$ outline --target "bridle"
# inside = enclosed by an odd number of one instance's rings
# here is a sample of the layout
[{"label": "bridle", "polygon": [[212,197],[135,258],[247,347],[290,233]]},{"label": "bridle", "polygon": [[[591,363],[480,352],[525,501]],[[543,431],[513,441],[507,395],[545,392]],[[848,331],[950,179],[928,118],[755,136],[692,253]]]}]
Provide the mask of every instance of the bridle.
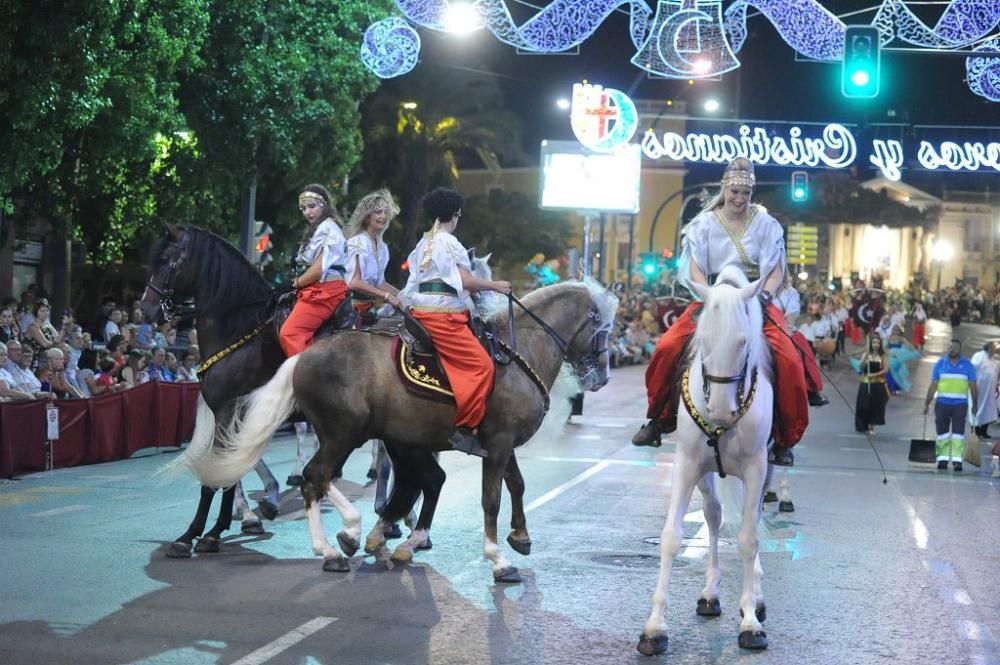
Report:
[{"label": "bridle", "polygon": [[163,287],[158,287],[154,284],[152,274],[147,282],[146,288],[154,292],[159,298],[159,307],[166,323],[173,319],[174,304],[173,300],[174,290],[174,282],[182,266],[188,257],[188,252],[190,241],[190,235],[186,230],[178,242],[169,242],[170,246],[179,248],[179,254],[168,262],[168,271],[163,283]]},{"label": "bridle", "polygon": [[[749,349],[746,354],[742,368],[739,374],[730,376],[717,376],[708,374],[704,366],[703,362],[701,366],[703,383],[703,391],[706,404],[710,398],[711,383],[724,384],[728,384],[737,383],[737,403],[741,405],[744,401],[744,396],[749,359]],[[752,374],[751,382],[756,381],[756,366]]]},{"label": "bridle", "polygon": [[[601,315],[595,308],[591,308],[587,317],[570,337],[568,343],[560,334],[533,312],[512,294],[508,294],[509,302],[515,303],[546,332],[559,348],[563,359],[568,360],[573,364],[578,376],[583,379],[596,370],[599,357],[608,351],[607,340],[609,331],[603,327],[593,332],[589,341],[590,352],[575,361],[570,358],[569,350],[577,337],[588,323],[592,326],[601,325]],[[512,305],[510,305],[509,314],[509,320],[511,332],[511,346],[516,352],[516,334],[514,330]],[[586,374],[579,368],[587,369]]]}]

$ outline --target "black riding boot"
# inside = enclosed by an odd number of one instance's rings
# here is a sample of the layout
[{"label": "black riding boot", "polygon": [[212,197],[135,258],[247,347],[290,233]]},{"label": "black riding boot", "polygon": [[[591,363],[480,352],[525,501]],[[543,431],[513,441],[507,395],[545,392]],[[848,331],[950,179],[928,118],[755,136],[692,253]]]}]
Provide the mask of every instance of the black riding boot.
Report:
[{"label": "black riding boot", "polygon": [[790,448],[781,447],[775,444],[770,449],[768,458],[768,462],[777,466],[789,467],[794,466],[794,456]]},{"label": "black riding boot", "polygon": [[482,447],[475,433],[469,427],[454,427],[448,438],[449,443],[453,449],[468,454],[484,458],[488,458],[488,451]]},{"label": "black riding boot", "polygon": [[809,406],[814,407],[821,407],[829,404],[829,399],[825,397],[822,393],[809,391],[808,394],[808,400]]}]

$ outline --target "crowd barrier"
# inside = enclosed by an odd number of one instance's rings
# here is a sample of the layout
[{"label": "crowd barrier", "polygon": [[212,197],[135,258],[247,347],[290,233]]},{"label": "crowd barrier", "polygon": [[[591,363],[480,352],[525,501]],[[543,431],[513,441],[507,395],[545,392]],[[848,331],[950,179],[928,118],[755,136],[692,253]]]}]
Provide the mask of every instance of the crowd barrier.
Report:
[{"label": "crowd barrier", "polygon": [[[91,464],[128,458],[140,449],[157,446],[177,446],[191,438],[194,428],[200,383],[174,383],[154,381],[124,391],[87,399],[58,400],[54,403],[59,409],[59,437],[53,445],[53,466],[57,468]],[[0,477],[9,478],[15,475],[47,469],[47,400],[0,403]]]}]

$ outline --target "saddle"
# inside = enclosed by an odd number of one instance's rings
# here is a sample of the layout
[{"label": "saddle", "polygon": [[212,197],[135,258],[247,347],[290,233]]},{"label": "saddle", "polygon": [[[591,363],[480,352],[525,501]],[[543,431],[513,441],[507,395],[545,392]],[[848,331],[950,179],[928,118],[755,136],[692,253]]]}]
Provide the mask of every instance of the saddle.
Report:
[{"label": "saddle", "polygon": [[[447,375],[436,354],[431,336],[420,322],[408,310],[403,310],[403,322],[392,345],[392,359],[400,380],[409,391],[417,396],[444,403],[454,404],[454,396]],[[504,366],[511,362],[511,355],[500,340],[494,322],[484,322],[477,317],[470,321],[470,327],[496,365]]]},{"label": "saddle", "polygon": [[[358,315],[354,308],[350,296],[341,303],[334,312],[322,325],[315,335],[315,340],[326,338],[339,331],[352,328],[355,324]],[[291,312],[295,302],[295,291],[290,291],[281,296],[276,304],[273,319],[275,337],[279,336],[281,329]]]}]

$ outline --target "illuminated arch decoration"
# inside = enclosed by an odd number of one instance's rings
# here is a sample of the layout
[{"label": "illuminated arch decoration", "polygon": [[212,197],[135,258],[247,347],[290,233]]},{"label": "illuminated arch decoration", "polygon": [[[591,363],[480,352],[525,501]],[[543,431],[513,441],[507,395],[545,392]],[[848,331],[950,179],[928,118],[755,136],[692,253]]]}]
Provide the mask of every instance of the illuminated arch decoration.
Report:
[{"label": "illuminated arch decoration", "polygon": [[[822,61],[842,60],[846,24],[815,0],[733,0],[723,13],[723,0],[658,0],[655,16],[645,0],[553,0],[520,26],[515,23],[504,0],[396,0],[397,8],[416,26],[443,32],[450,3],[463,1],[480,14],[482,26],[499,40],[524,51],[536,53],[561,53],[575,48],[588,39],[613,12],[627,6],[630,17],[630,37],[637,51],[631,61],[645,71],[668,78],[703,78],[717,76],[740,66],[736,55],[747,40],[749,9],[767,18],[790,47],[803,56]],[[882,0],[872,24],[879,29],[883,46],[898,41],[924,49],[969,49],[982,54],[967,58],[970,90],[992,101],[1000,101],[1000,39],[984,40],[1000,26],[1000,3],[996,0],[951,0],[933,28],[922,21],[906,6],[906,0]],[[380,21],[367,30],[361,54],[364,62],[380,77],[397,76],[411,70],[419,53],[419,39],[402,18]]]},{"label": "illuminated arch decoration", "polygon": [[629,142],[635,133],[638,126],[638,115],[635,105],[627,95],[617,90],[587,83],[574,84],[571,111],[571,125],[576,137],[585,147],[598,152],[613,152]]},{"label": "illuminated arch decoration", "polygon": [[405,20],[397,17],[389,17],[373,24],[366,30],[361,48],[361,61],[380,78],[390,78],[406,74],[414,68],[418,61],[421,42],[419,35]]}]

